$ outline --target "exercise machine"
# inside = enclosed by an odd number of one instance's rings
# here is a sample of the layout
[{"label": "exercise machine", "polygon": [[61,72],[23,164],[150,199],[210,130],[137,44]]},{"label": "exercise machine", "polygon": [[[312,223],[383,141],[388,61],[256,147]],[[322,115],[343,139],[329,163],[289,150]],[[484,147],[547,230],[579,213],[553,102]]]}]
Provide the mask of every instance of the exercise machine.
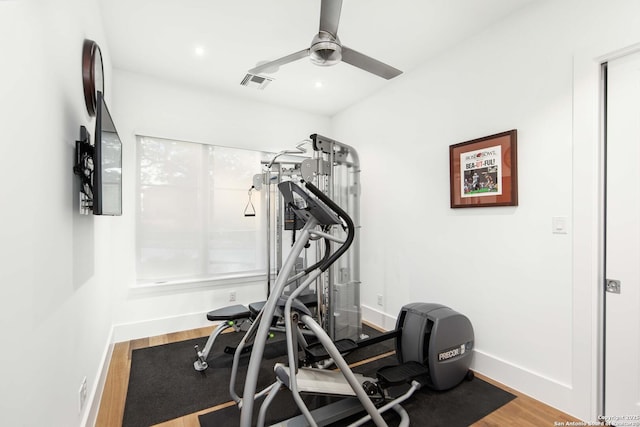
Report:
[{"label": "exercise machine", "polygon": [[[263,195],[267,225],[266,247],[267,267],[267,296],[271,293],[272,275],[282,269],[284,259],[290,251],[287,235],[295,236],[301,226],[300,221],[297,228],[291,226],[295,218],[290,208],[277,193],[277,185],[288,180],[302,180],[313,183],[321,191],[343,208],[353,220],[355,227],[355,239],[349,250],[329,269],[316,279],[315,291],[318,301],[317,314],[319,323],[334,340],[349,338],[356,341],[362,337],[362,321],[360,307],[360,253],[358,236],[360,231],[360,159],[355,147],[316,133],[309,136],[305,143],[297,145],[295,149],[280,151],[269,161],[263,162],[263,173],[254,175],[252,188]],[[320,259],[323,248],[318,243],[303,251],[309,258],[305,267]],[[339,235],[342,230],[336,231]]]},{"label": "exercise machine", "polygon": [[[240,427],[263,426],[269,406],[282,389],[289,389],[302,415],[280,423],[289,426],[324,426],[365,411],[365,415],[351,425],[360,425],[370,420],[378,426],[387,426],[381,414],[392,409],[400,415],[402,426],[409,426],[409,416],[400,405],[424,385],[441,390],[453,387],[468,377],[474,339],[471,324],[466,317],[442,305],[423,303],[407,304],[401,311],[396,329],[387,334],[385,338],[395,338],[399,364],[381,369],[373,379],[352,372],[342,355],[363,345],[350,339],[333,340],[297,297],[345,253],[354,240],[356,229],[350,216],[325,194],[309,182],[301,181],[300,185],[288,181],[278,184],[284,200],[304,224],[292,249],[277,277],[269,297],[240,342],[234,355],[229,393],[241,410]],[[276,382],[257,393],[257,379],[271,325],[270,320],[280,309],[284,317],[287,348],[287,363],[277,363],[274,368]],[[291,279],[295,259],[308,243],[313,240],[325,242],[325,251],[320,261],[300,277],[292,276],[303,282],[284,299],[285,290]],[[339,371],[334,371],[301,365],[299,351],[302,347],[308,355],[306,342],[302,333],[303,329],[309,331],[316,337],[326,356],[332,359]],[[235,392],[235,385],[240,356],[249,343],[253,342],[242,397]],[[345,398],[329,405],[311,411],[301,397],[302,393],[338,395]],[[408,383],[408,389],[398,396],[389,393],[390,387]],[[254,423],[253,407],[259,399],[263,399],[259,409],[257,423]],[[330,229],[339,227],[346,231],[344,236],[332,234]],[[322,358],[321,352],[313,351],[314,358]]]},{"label": "exercise machine", "polygon": [[[289,233],[294,241],[302,223],[274,189],[277,184],[291,180],[303,180],[315,183],[320,190],[341,205],[354,221],[355,237],[350,249],[333,267],[328,269],[316,278],[314,289],[306,291],[297,298],[308,307],[312,307],[318,322],[333,340],[349,339],[355,341],[363,339],[360,306],[360,280],[359,243],[360,165],[358,153],[353,147],[322,135],[314,134],[293,149],[278,152],[269,160],[262,161],[263,173],[254,175],[244,216],[256,217],[251,195],[256,191],[262,193],[266,228],[266,281],[267,297],[271,294],[272,273],[281,271],[283,257],[290,251],[286,246],[285,238]],[[259,301],[246,306],[238,304],[210,311],[206,314],[209,321],[220,322],[210,335],[203,349],[195,346],[197,357],[193,367],[200,372],[208,368],[207,362],[218,336],[226,330],[245,332],[266,301]],[[309,265],[320,260],[324,249],[319,243],[304,249],[306,256],[296,258],[293,272],[306,274]],[[312,156],[306,156],[308,143],[312,147]],[[277,323],[278,312],[272,322]],[[234,350],[226,348],[226,353]],[[280,330],[274,326],[273,331]],[[295,282],[295,278],[287,283]]]}]

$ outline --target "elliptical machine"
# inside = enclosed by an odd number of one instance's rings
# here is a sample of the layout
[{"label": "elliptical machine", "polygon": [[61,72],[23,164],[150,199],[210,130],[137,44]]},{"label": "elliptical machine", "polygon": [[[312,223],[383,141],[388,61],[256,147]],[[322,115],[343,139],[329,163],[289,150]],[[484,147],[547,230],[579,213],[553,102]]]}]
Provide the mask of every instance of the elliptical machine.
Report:
[{"label": "elliptical machine", "polygon": [[[296,241],[276,280],[269,298],[236,349],[234,356],[230,385],[231,396],[241,409],[240,427],[263,426],[269,406],[279,391],[285,388],[289,389],[302,415],[285,421],[281,425],[296,425],[325,426],[363,411],[367,414],[351,425],[360,425],[371,420],[378,426],[387,426],[381,414],[392,409],[401,416],[400,426],[409,426],[409,415],[400,405],[424,385],[441,390],[453,387],[468,377],[473,345],[473,330],[467,318],[442,305],[419,303],[406,305],[401,311],[396,329],[383,335],[382,339],[395,338],[400,365],[382,368],[374,378],[364,377],[351,371],[342,355],[374,341],[363,343],[347,339],[334,342],[297,298],[347,250],[354,239],[355,227],[347,213],[309,182],[301,181],[305,189],[290,181],[279,184],[279,188],[286,202],[304,223]],[[283,310],[284,316],[288,363],[275,364],[276,382],[256,394],[258,375],[272,318],[276,310]],[[309,240],[325,240],[325,256],[312,268],[305,270],[306,277],[295,277],[303,283],[285,298],[283,296],[297,257]],[[302,366],[299,355],[300,347],[310,356],[302,329],[314,334],[322,347],[311,352],[314,362],[323,357],[332,359],[339,371]],[[235,391],[236,376],[242,350],[253,342],[242,398]],[[340,395],[345,399],[311,411],[301,397],[301,393]],[[389,387],[408,383],[408,389],[399,396],[392,397]],[[255,424],[253,410],[257,399],[264,398]],[[334,226],[341,226],[346,235],[331,234]],[[340,246],[334,250],[334,243]]]}]

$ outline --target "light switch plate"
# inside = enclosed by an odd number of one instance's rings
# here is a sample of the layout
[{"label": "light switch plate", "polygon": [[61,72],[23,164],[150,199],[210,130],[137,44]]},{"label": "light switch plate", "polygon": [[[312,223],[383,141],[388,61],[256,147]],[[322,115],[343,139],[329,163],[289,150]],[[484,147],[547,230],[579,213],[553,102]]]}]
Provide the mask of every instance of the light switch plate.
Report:
[{"label": "light switch plate", "polygon": [[552,217],[552,233],[557,234],[567,234],[567,217]]}]

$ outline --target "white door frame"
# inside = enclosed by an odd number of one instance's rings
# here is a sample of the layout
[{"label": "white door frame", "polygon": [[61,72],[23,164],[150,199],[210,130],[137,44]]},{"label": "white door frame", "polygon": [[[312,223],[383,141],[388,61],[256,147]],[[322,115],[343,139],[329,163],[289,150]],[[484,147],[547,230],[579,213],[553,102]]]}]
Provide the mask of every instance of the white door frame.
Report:
[{"label": "white door frame", "polygon": [[603,118],[604,108],[603,95],[602,64],[640,50],[640,43],[621,49],[594,49],[574,56],[573,143],[573,262],[573,327],[572,390],[590,390],[590,393],[573,393],[570,404],[575,413],[590,421],[594,421],[603,413],[604,405],[604,284],[605,280],[604,273],[604,209],[605,205],[604,192],[604,135]]},{"label": "white door frame", "polygon": [[[606,408],[611,408],[607,404],[606,388],[606,365],[605,360],[607,351],[606,342],[606,328],[607,316],[606,312],[607,296],[605,289],[607,276],[612,277],[606,270],[606,238],[605,234],[606,230],[606,211],[607,207],[605,193],[601,199],[603,215],[603,234],[601,235],[603,251],[602,266],[603,274],[601,282],[602,293],[601,294],[601,305],[599,313],[600,325],[599,352],[601,359],[601,363],[600,367],[601,373],[601,385],[598,390],[599,406],[599,413],[604,414]],[[607,97],[609,80],[604,77],[607,76],[604,65],[617,59],[630,55],[637,55],[640,51],[640,44],[616,52],[612,55],[608,56],[606,61],[602,61],[601,70],[602,79],[601,90],[601,124],[602,130],[600,142],[602,149],[603,184],[603,189],[605,189],[607,184],[606,175],[606,160],[608,125],[608,114],[604,100]]]},{"label": "white door frame", "polygon": [[574,56],[573,97],[573,153],[572,157],[573,207],[573,236],[572,274],[573,278],[572,317],[572,392],[567,398],[566,406],[574,414],[587,421],[596,421],[598,416],[603,414],[604,390],[604,243],[604,148],[603,107],[602,64],[640,50],[640,43],[621,49],[610,46],[593,47],[583,52],[577,52]]}]

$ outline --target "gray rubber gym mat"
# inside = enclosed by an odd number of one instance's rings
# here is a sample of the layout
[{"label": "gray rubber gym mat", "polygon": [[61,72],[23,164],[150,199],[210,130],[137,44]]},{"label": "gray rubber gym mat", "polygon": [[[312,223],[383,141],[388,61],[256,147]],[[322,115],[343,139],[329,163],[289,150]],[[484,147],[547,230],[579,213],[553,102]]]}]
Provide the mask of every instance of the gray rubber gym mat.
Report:
[{"label": "gray rubber gym mat", "polygon": [[[471,381],[464,381],[459,385],[451,390],[439,392],[425,389],[419,391],[401,406],[408,412],[412,427],[428,426],[433,427],[465,427],[474,423],[512,400],[515,396],[492,385],[480,379],[476,378]],[[290,393],[286,390],[280,392],[270,407],[267,416],[267,424],[278,422],[299,414]],[[240,411],[235,406],[199,416],[200,427],[214,427],[238,425],[240,420]],[[362,366],[360,372],[366,375],[371,375],[382,366],[395,363],[395,357],[388,357]],[[310,396],[303,399],[310,409],[330,403],[336,398]],[[397,426],[400,419],[396,412],[390,411],[383,416],[390,426]],[[360,418],[362,414],[331,425],[333,427],[341,427],[346,426]],[[259,408],[254,407],[254,420],[256,420]],[[374,427],[374,423],[370,422],[363,426]]]},{"label": "gray rubber gym mat", "polygon": [[[222,352],[225,346],[236,346],[243,336],[239,333],[220,334],[209,359],[209,368],[203,372],[194,371],[193,364],[195,357],[194,345],[204,348],[206,337],[169,344],[139,349],[132,351],[131,369],[122,427],[139,427],[153,425],[205,409],[230,401],[229,392],[230,370],[233,356]],[[281,336],[276,336],[265,349],[263,366],[259,373],[258,387],[270,385],[274,381],[273,364],[279,361],[285,361],[285,346]],[[346,357],[350,363],[384,353],[394,349],[394,341],[390,340],[383,343],[357,350]],[[250,359],[248,354],[242,356],[236,389],[241,390],[244,382],[244,368]],[[363,332],[371,336],[378,336],[380,332],[363,325]]]}]

